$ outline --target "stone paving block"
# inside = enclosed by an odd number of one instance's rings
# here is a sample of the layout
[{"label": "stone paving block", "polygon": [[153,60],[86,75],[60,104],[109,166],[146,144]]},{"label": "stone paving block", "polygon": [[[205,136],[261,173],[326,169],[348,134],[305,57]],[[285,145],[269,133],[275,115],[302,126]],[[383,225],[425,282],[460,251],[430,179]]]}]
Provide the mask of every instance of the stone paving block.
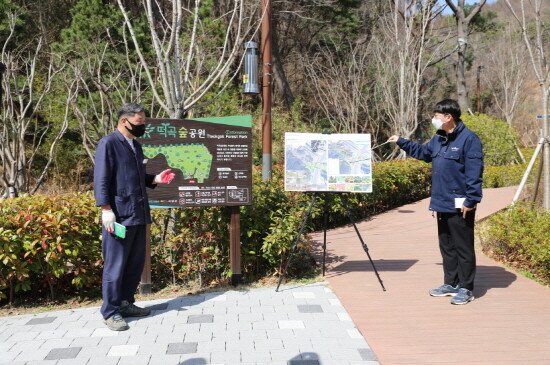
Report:
[{"label": "stone paving block", "polygon": [[139,354],[135,356],[121,357],[117,365],[148,365],[151,357],[151,355],[139,355]]},{"label": "stone paving block", "polygon": [[255,339],[254,342],[254,346],[256,351],[262,351],[269,352],[270,349],[277,350],[284,349],[283,342],[281,339]]},{"label": "stone paving block", "polygon": [[226,350],[229,351],[242,351],[240,352],[253,351],[254,349],[254,342],[252,341],[246,340],[242,340],[228,339],[226,342]]},{"label": "stone paving block", "polygon": [[339,360],[355,360],[353,361],[363,360],[362,356],[361,355],[357,349],[343,349],[338,348],[334,349],[330,349],[330,354],[332,359]]},{"label": "stone paving block", "polygon": [[362,334],[360,333],[358,329],[354,328],[350,329],[348,329],[347,332],[349,337],[354,339],[363,338]]},{"label": "stone paving block", "polygon": [[251,312],[253,313],[239,313],[238,316],[238,321],[241,322],[252,322],[263,321],[264,319],[262,313],[257,313]]},{"label": "stone paving block", "polygon": [[243,351],[242,350],[241,355],[242,362],[267,362],[271,361],[271,356],[269,352],[270,351]]},{"label": "stone paving block", "polygon": [[107,354],[107,356],[111,357],[112,356],[118,357],[129,356],[134,356],[136,355],[139,348],[139,345],[114,345],[116,346],[112,346]]},{"label": "stone paving block", "polygon": [[48,353],[49,353],[50,349],[42,349],[36,348],[30,349],[30,348],[26,350],[23,350],[19,353],[17,357],[14,358],[14,361],[27,361],[44,360]]},{"label": "stone paving block", "polygon": [[[226,330],[229,331],[251,331],[253,328],[253,324],[251,321],[239,322],[232,322],[234,321],[226,323]],[[263,320],[264,319],[260,320],[263,321]]]},{"label": "stone paving block", "polygon": [[323,313],[323,309],[322,309],[321,305],[298,305],[298,311],[301,313]]},{"label": "stone paving block", "polygon": [[102,337],[99,343],[100,346],[112,346],[125,345],[129,342],[129,337],[127,336],[117,336],[113,337]]},{"label": "stone paving block", "polygon": [[166,350],[168,345],[160,344],[140,344],[138,350],[137,355],[162,355],[166,354]]},{"label": "stone paving block", "polygon": [[[163,334],[159,334],[156,339],[154,343],[167,345],[168,343],[179,342],[184,342],[186,338],[187,338],[189,334],[181,333],[167,333]],[[134,342],[135,343],[139,343],[139,340]]]},{"label": "stone paving block", "polygon": [[202,323],[213,323],[214,321],[214,316],[212,315],[190,315],[189,317],[188,315],[188,319],[187,323],[189,324]]},{"label": "stone paving block", "polygon": [[197,343],[197,352],[201,353],[210,352],[208,353],[213,353],[226,352],[226,341],[222,339],[213,339],[212,341],[208,341],[200,342]]},{"label": "stone paving block", "polygon": [[279,329],[279,326],[277,321],[273,320],[262,320],[264,321],[254,322],[252,324],[252,329],[255,330],[274,330]]},{"label": "stone paving block", "polygon": [[[12,344],[15,342],[30,340],[37,339],[37,337],[42,333],[38,331],[34,332],[28,331],[30,332],[22,332],[14,333],[9,336],[9,340]],[[8,341],[3,341],[1,342],[7,343]],[[0,347],[1,351],[2,347]]]},{"label": "stone paving block", "polygon": [[305,292],[295,292],[293,293],[293,297],[296,299],[315,299],[316,297],[315,293],[307,291],[303,291]]},{"label": "stone paving block", "polygon": [[166,352],[166,354],[183,354],[196,353],[197,351],[197,343],[195,342],[190,342],[188,343],[169,343]]},{"label": "stone paving block", "polygon": [[93,347],[98,346],[99,343],[101,339],[100,337],[76,337],[78,338],[73,338],[71,343],[70,344],[71,347]]},{"label": "stone paving block", "polygon": [[238,339],[243,340],[257,340],[264,339],[264,340],[268,338],[266,330],[241,330],[239,331],[238,332]]},{"label": "stone paving block", "polygon": [[241,352],[239,351],[228,351],[226,352],[212,352],[211,355],[211,362],[214,363],[221,363],[229,365],[230,364],[241,364]]},{"label": "stone paving block", "polygon": [[115,331],[113,331],[105,327],[100,327],[102,328],[95,328],[92,333],[91,336],[94,337],[115,337],[119,335],[119,332]]},{"label": "stone paving block", "polygon": [[66,330],[66,331],[63,337],[66,338],[73,338],[87,337],[85,338],[91,337],[92,334],[94,330],[90,328],[73,328]]},{"label": "stone paving block", "polygon": [[269,321],[288,320],[289,318],[289,314],[277,310],[276,312],[272,313],[263,313],[263,317],[264,321]]},{"label": "stone paving block", "polygon": [[65,348],[70,347],[72,342],[73,342],[73,339],[67,338],[68,339],[63,338],[59,338],[57,339],[53,339],[45,340],[45,341],[40,348],[43,349],[51,349],[49,350],[56,348]]},{"label": "stone paving block", "polygon": [[278,328],[281,329],[304,329],[305,327],[304,322],[300,320],[282,320],[278,321]]},{"label": "stone paving block", "polygon": [[362,360],[371,361],[377,361],[377,358],[373,351],[369,348],[360,348],[356,350],[358,351],[360,355]]},{"label": "stone paving block", "polygon": [[107,359],[107,355],[108,353],[111,348],[111,346],[103,346],[97,345],[99,346],[91,347],[82,347],[82,349],[79,353],[77,357],[78,358],[100,358]]},{"label": "stone paving block", "polygon": [[10,350],[10,352],[26,352],[33,351],[38,348],[46,341],[42,340],[30,340],[28,341],[20,341],[14,344]]},{"label": "stone paving block", "polygon": [[76,357],[81,350],[81,347],[69,347],[65,348],[52,348],[49,352],[45,359],[46,360],[73,359],[76,358]]},{"label": "stone paving block", "polygon": [[37,318],[34,318],[30,320],[25,324],[27,325],[34,325],[49,324],[56,320],[58,318],[56,317],[41,317]]},{"label": "stone paving block", "polygon": [[147,365],[180,365],[180,361],[181,355],[177,354],[168,355],[164,354],[165,355],[158,355],[154,354],[150,356],[149,364]]}]

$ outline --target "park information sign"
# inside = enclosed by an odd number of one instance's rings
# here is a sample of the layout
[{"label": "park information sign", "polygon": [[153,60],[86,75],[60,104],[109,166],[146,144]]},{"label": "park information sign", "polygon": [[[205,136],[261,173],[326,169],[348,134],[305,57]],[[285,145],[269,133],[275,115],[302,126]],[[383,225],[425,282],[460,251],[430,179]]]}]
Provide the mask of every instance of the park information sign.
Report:
[{"label": "park information sign", "polygon": [[360,193],[367,193],[372,192],[371,140],[370,134],[323,134],[301,133],[285,133],[285,191],[355,192]]},{"label": "park information sign", "polygon": [[252,139],[251,132],[252,120],[251,116],[234,116],[232,117],[204,118],[191,120],[171,119],[146,119],[146,134],[138,140],[142,145],[149,173],[158,173],[170,167],[176,175],[171,184],[158,186],[148,192],[151,208],[191,207],[189,206],[238,206],[251,204],[252,176],[252,160],[251,151]]}]

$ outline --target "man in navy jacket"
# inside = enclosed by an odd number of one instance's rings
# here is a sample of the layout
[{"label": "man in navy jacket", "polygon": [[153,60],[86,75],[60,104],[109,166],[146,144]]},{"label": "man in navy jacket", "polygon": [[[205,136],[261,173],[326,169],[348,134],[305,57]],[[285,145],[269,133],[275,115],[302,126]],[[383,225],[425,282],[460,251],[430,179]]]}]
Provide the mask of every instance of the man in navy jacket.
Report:
[{"label": "man in navy jacket", "polygon": [[[129,328],[123,317],[136,317],[145,316],[150,313],[150,309],[137,307],[134,303],[134,295],[139,284],[145,258],[146,225],[151,223],[151,218],[146,187],[153,188],[159,183],[169,184],[175,176],[169,168],[158,175],[146,174],[144,157],[141,145],[134,139],[143,135],[145,131],[145,113],[143,108],[137,104],[129,103],[122,106],[118,112],[118,125],[116,130],[99,141],[95,155],[94,178],[94,193],[97,206],[101,206],[102,216],[102,251],[104,262],[102,285],[103,304],[101,308],[101,313],[108,328],[117,331],[127,330]],[[126,233],[124,238],[114,235],[114,222],[125,225]]]},{"label": "man in navy jacket", "polygon": [[483,155],[481,142],[477,135],[467,128],[460,119],[461,113],[458,103],[451,99],[445,99],[435,105],[432,122],[437,131],[436,135],[426,144],[422,145],[394,135],[387,140],[395,143],[409,155],[417,159],[432,163],[432,178],[430,210],[437,212],[439,244],[443,262],[444,284],[428,292],[433,296],[452,296],[451,304],[466,304],[474,299],[473,293],[476,264],[474,245],[474,225],[476,205],[481,201],[482,194]]}]

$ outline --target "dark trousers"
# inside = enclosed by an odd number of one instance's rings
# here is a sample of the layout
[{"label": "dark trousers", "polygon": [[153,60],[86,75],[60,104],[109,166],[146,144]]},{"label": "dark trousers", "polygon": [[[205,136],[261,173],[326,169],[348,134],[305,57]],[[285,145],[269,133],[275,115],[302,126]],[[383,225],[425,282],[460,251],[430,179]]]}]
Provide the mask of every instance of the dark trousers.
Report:
[{"label": "dark trousers", "polygon": [[104,262],[104,267],[102,279],[102,288],[103,304],[101,308],[101,315],[106,319],[113,315],[119,308],[122,300],[126,300],[131,303],[135,302],[134,295],[139,284],[144,265],[145,253],[146,225],[126,226],[126,235],[124,239],[119,238],[113,234],[108,233],[103,226],[102,239],[102,251]]},{"label": "dark trousers", "polygon": [[439,245],[443,261],[444,279],[444,283],[454,286],[458,286],[470,290],[474,290],[474,280],[476,272],[476,261],[474,245],[474,231],[475,209],[468,212],[464,220],[463,213],[437,213]]}]

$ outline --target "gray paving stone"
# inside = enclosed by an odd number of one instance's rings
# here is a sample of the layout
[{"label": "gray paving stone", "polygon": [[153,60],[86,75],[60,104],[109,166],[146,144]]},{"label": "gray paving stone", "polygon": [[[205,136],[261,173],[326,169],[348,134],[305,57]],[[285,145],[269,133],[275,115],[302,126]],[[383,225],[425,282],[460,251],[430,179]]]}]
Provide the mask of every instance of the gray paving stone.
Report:
[{"label": "gray paving stone", "polygon": [[214,321],[214,316],[212,315],[190,315],[189,317],[188,315],[188,319],[187,323],[189,324],[202,323],[213,323]]},{"label": "gray paving stone", "polygon": [[298,305],[298,311],[301,313],[322,313],[323,311],[321,305]]},{"label": "gray paving stone", "polygon": [[359,348],[358,351],[360,355],[362,360],[371,361],[376,361],[377,359],[377,358],[373,351],[369,348]]},{"label": "gray paving stone", "polygon": [[196,353],[197,351],[197,343],[195,342],[191,342],[189,343],[169,343],[166,352],[166,354],[181,354]]},{"label": "gray paving stone", "polygon": [[108,357],[110,358],[104,357],[95,357],[88,359],[87,365],[117,365],[120,359],[119,357]]},{"label": "gray paving stone", "polygon": [[149,363],[148,365],[180,365],[180,361],[181,355],[177,354],[165,355],[167,354],[161,355],[152,354],[150,358]]},{"label": "gray paving stone", "polygon": [[34,325],[47,324],[51,323],[56,320],[57,317],[41,317],[37,318],[34,318],[30,320],[25,324],[27,325]]},{"label": "gray paving stone", "polygon": [[52,348],[44,360],[72,359],[76,358],[76,357],[81,350],[81,347],[71,347],[67,348]]}]

